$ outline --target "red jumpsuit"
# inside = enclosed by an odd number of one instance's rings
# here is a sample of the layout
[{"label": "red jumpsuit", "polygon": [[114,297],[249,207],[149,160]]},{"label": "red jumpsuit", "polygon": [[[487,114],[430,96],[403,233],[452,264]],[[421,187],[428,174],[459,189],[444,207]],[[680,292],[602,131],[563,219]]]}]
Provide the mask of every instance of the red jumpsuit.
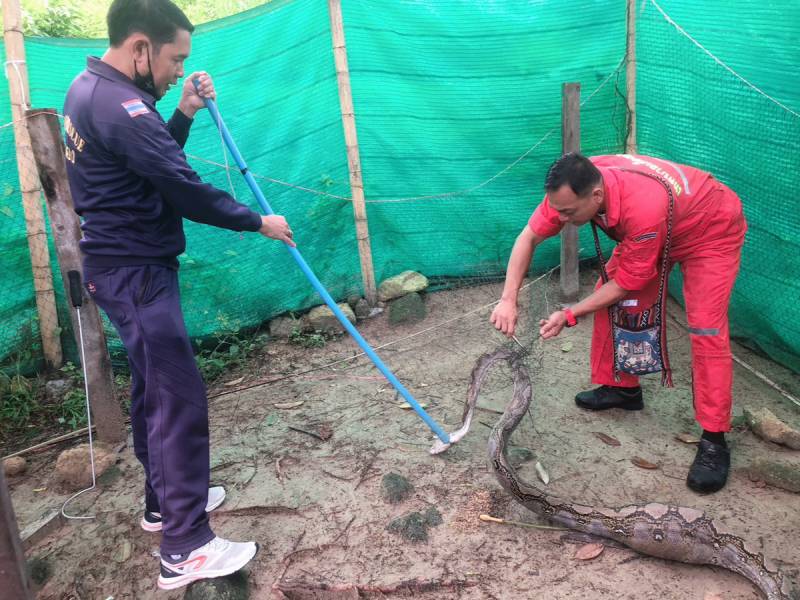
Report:
[{"label": "red jumpsuit", "polygon": [[[629,293],[622,303],[635,312],[656,302],[667,224],[668,195],[659,182],[626,169],[658,175],[670,185],[675,199],[669,267],[680,264],[684,280],[684,297],[692,347],[692,374],[695,417],[706,431],[721,432],[730,430],[732,395],[732,363],[727,312],[731,293],[739,267],[741,250],[747,227],[738,195],[707,173],[694,168],[651,157],[635,155],[609,155],[590,158],[602,173],[605,195],[605,210],[593,219],[618,244],[607,266],[609,277]],[[595,313],[591,355],[592,381],[597,384],[627,387],[637,387],[639,378],[624,373],[614,374],[612,339],[607,311],[599,311]],[[560,231],[563,224],[546,196],[530,218],[529,228],[540,237],[551,237]]]}]

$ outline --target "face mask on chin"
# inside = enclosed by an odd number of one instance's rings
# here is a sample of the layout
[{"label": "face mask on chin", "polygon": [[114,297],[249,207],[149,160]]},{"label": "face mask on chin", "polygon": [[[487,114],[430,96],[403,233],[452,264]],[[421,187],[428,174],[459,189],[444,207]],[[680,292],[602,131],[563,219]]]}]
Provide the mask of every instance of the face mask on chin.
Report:
[{"label": "face mask on chin", "polygon": [[148,66],[148,73],[145,75],[140,75],[134,61],[134,72],[133,83],[140,89],[152,95],[156,100],[160,99],[156,92],[155,84],[152,72],[150,57],[149,46],[147,50]]}]

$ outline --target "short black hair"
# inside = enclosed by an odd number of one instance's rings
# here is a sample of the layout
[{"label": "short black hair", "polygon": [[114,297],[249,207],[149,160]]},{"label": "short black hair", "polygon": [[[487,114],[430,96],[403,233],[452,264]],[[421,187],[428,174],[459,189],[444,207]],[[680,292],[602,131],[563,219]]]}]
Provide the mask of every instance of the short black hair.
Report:
[{"label": "short black hair", "polygon": [[142,33],[148,36],[155,46],[153,51],[157,53],[161,45],[174,41],[178,29],[183,29],[190,33],[194,32],[194,26],[179,7],[169,0],[113,0],[107,15],[107,22],[109,39],[111,47],[118,47],[133,33]]},{"label": "short black hair", "polygon": [[601,182],[602,178],[600,171],[587,157],[575,152],[565,154],[556,160],[549,169],[545,181],[545,190],[552,193],[560,188],[567,183],[577,196],[581,197],[589,193],[595,185]]}]

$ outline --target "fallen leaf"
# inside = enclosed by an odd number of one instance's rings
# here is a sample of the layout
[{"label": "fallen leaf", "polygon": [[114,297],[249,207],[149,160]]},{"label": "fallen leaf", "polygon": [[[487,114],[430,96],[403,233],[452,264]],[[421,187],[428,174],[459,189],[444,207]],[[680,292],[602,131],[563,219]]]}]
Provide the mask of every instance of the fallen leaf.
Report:
[{"label": "fallen leaf", "polygon": [[[407,402],[403,402],[399,404],[398,403],[398,407],[402,409],[407,410],[412,408],[410,404]],[[428,405],[425,403],[419,403],[420,408],[426,408]]]},{"label": "fallen leaf", "polygon": [[42,488],[37,488],[33,489],[33,492],[42,492],[47,490],[47,488],[45,487],[40,487]]},{"label": "fallen leaf", "polygon": [[279,409],[291,409],[296,408],[304,404],[304,401],[296,401],[298,402],[282,403],[275,403],[274,406]]},{"label": "fallen leaf", "polygon": [[601,432],[593,432],[594,435],[604,443],[610,446],[617,447],[621,446],[621,442],[615,438]]},{"label": "fallen leaf", "polygon": [[590,543],[582,546],[575,552],[574,558],[580,560],[591,560],[600,555],[603,551],[605,546],[600,543]]},{"label": "fallen leaf", "polygon": [[572,342],[564,342],[561,346],[561,351],[564,352],[568,352],[573,349],[572,348]]},{"label": "fallen leaf", "polygon": [[322,425],[317,428],[317,433],[323,441],[327,440],[331,438],[333,434],[333,430],[330,426],[326,425]]},{"label": "fallen leaf", "polygon": [[700,440],[699,438],[689,433],[681,433],[675,436],[676,440],[686,444],[698,444]]},{"label": "fallen leaf", "polygon": [[537,461],[535,464],[535,469],[541,481],[546,485],[549,483],[549,475],[540,462]]},{"label": "fallen leaf", "polygon": [[637,466],[644,469],[658,469],[658,465],[648,461],[638,456],[634,456],[631,460],[632,463]]},{"label": "fallen leaf", "polygon": [[706,592],[704,596],[704,600],[723,600],[723,597],[719,594],[712,592]]},{"label": "fallen leaf", "polygon": [[240,377],[240,378],[224,383],[225,386],[234,386],[240,384],[244,380],[244,376]]}]

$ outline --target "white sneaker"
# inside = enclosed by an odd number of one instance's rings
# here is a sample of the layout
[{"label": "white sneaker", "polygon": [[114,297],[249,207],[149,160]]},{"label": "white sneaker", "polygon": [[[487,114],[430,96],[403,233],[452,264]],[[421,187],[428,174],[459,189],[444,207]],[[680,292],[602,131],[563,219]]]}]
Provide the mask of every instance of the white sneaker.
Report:
[{"label": "white sneaker", "polygon": [[[141,526],[145,531],[152,532],[157,532],[162,530],[162,520],[161,513],[145,511],[141,521]],[[222,504],[227,496],[224,488],[219,486],[209,488],[206,512],[211,512]]]},{"label": "white sneaker", "polygon": [[168,590],[178,588],[200,579],[220,577],[234,573],[246,565],[256,554],[259,548],[256,542],[233,542],[219,537],[215,538],[203,546],[189,553],[180,555],[161,555],[160,575],[158,579],[158,588]]}]

